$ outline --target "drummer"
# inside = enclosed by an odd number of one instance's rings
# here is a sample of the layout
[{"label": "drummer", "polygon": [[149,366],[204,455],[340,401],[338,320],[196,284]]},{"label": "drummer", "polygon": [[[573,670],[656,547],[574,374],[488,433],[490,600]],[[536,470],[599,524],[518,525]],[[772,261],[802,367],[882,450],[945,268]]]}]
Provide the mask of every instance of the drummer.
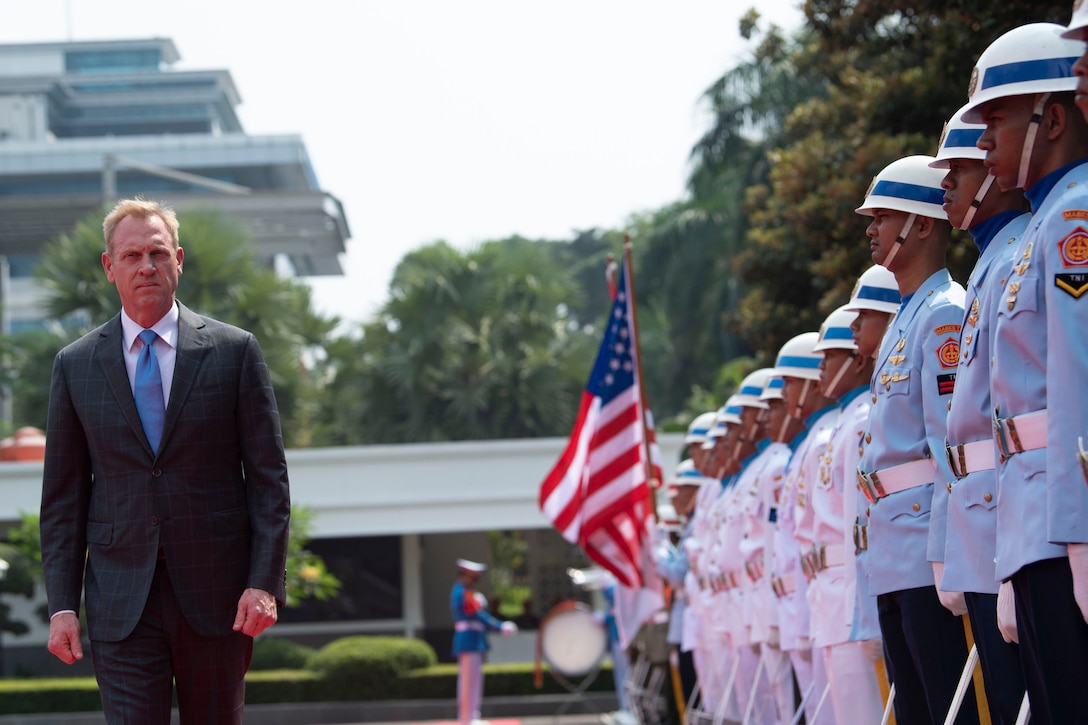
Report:
[{"label": "drummer", "polygon": [[476,589],[479,580],[487,565],[465,559],[457,559],[458,577],[451,591],[450,604],[455,629],[451,654],[458,660],[458,684],[457,689],[458,721],[464,725],[480,720],[480,706],[483,688],[483,678],[482,665],[485,652],[489,649],[487,633],[491,631],[499,631],[504,635],[511,635],[517,632],[517,626],[511,621],[500,621],[488,612],[487,599]]}]

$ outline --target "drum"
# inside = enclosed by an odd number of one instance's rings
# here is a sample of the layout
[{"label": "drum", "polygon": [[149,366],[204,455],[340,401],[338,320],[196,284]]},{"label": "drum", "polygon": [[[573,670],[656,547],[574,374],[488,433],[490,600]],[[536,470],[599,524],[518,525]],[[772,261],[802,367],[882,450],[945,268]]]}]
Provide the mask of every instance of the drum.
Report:
[{"label": "drum", "polygon": [[608,650],[608,634],[605,624],[584,603],[569,600],[553,607],[540,623],[539,640],[540,653],[553,670],[567,676],[580,676],[594,671]]}]

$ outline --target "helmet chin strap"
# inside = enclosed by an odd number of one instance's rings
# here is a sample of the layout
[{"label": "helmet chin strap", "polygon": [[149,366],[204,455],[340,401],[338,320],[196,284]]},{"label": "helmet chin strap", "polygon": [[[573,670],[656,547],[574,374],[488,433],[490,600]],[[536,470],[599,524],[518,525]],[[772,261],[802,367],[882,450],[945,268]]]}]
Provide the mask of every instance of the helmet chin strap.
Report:
[{"label": "helmet chin strap", "polygon": [[987,174],[964,217],[958,228],[962,230],[966,230],[970,229],[972,220],[992,185],[995,179],[993,175]]},{"label": "helmet chin strap", "polygon": [[851,365],[856,358],[856,353],[852,353],[850,357],[844,360],[837,373],[827,385],[823,388],[823,394],[827,397],[831,398],[835,397],[834,392]]},{"label": "helmet chin strap", "polygon": [[910,213],[907,218],[903,227],[896,239],[889,254],[881,265],[885,268],[890,269],[891,264],[901,247],[903,242],[909,234],[914,223],[917,217],[917,213]]},{"label": "helmet chin strap", "polygon": [[1037,134],[1042,121],[1042,115],[1045,104],[1050,96],[1050,92],[1037,95],[1031,119],[1026,132],[1020,162],[1017,187],[1021,189],[1025,188],[1031,158]]},{"label": "helmet chin strap", "polygon": [[791,417],[798,418],[806,403],[808,395],[812,387],[812,381],[805,378],[795,407],[795,411],[790,413]]},{"label": "helmet chin strap", "polygon": [[781,425],[778,434],[775,439],[778,442],[786,443],[785,438],[787,430],[792,416],[786,415],[783,416]]}]

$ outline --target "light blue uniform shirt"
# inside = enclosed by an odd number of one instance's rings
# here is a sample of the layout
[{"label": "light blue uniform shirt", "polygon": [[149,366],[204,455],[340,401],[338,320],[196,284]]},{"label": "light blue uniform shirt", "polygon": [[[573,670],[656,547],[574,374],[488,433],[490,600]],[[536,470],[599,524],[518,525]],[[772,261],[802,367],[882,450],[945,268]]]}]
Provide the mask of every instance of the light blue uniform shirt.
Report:
[{"label": "light blue uniform shirt", "polygon": [[[968,280],[965,315],[961,333],[959,365],[948,416],[948,442],[954,445],[988,440],[996,458],[997,448],[993,440],[992,407],[990,396],[990,374],[991,340],[997,309],[1019,242],[1031,219],[1028,213],[1009,211],[994,216],[971,228],[971,233],[980,249],[980,256]],[[996,594],[999,587],[995,577],[997,486],[993,468],[973,472],[953,483],[948,503],[943,590]]]},{"label": "light blue uniform shirt", "polygon": [[[947,484],[952,478],[945,454],[947,403],[954,384],[965,295],[963,287],[953,281],[946,268],[933,273],[902,305],[890,322],[879,352],[871,388],[871,408],[859,468],[867,474],[930,457],[934,460],[934,483],[927,483],[887,496],[869,506],[868,553],[870,593],[877,595],[935,584],[930,561],[943,561]],[[930,547],[931,539],[939,545]]]},{"label": "light blue uniform shirt", "polygon": [[1088,431],[1088,413],[1083,390],[1088,361],[1088,294],[1088,165],[1083,160],[1046,175],[1026,192],[1034,214],[1015,255],[1014,266],[999,301],[993,346],[991,398],[1002,419],[1047,409],[1047,447],[1014,454],[998,466],[997,578],[1005,580],[1026,564],[1066,555],[1066,543],[1088,543],[1088,489],[1076,458],[1077,439]]}]

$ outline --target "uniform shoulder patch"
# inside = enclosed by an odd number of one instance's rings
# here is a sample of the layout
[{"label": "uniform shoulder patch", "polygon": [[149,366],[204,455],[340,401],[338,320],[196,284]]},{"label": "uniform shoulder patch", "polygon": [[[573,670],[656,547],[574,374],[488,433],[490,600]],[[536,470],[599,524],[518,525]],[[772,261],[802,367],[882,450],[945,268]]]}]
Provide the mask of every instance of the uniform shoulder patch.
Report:
[{"label": "uniform shoulder patch", "polygon": [[1088,266],[1088,232],[1082,225],[1077,228],[1058,242],[1058,249],[1063,268]]},{"label": "uniform shoulder patch", "polygon": [[960,353],[959,341],[953,338],[948,338],[936,350],[938,360],[942,368],[954,368],[958,365]]},{"label": "uniform shoulder patch", "polygon": [[1088,220],[1088,210],[1069,209],[1071,210],[1062,210],[1062,216],[1065,221],[1077,220]]},{"label": "uniform shoulder patch", "polygon": [[1070,295],[1075,299],[1079,299],[1088,289],[1088,272],[1082,273],[1056,273],[1054,277],[1055,286],[1060,290]]}]

